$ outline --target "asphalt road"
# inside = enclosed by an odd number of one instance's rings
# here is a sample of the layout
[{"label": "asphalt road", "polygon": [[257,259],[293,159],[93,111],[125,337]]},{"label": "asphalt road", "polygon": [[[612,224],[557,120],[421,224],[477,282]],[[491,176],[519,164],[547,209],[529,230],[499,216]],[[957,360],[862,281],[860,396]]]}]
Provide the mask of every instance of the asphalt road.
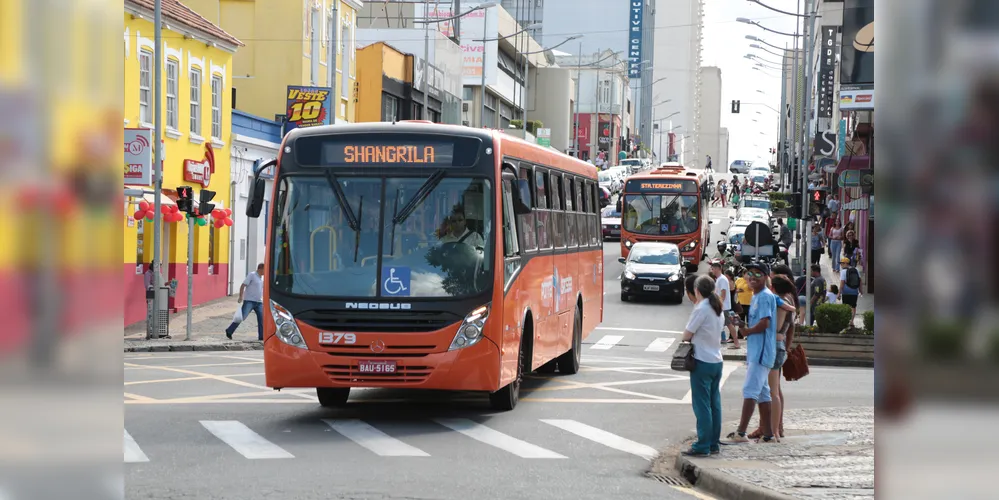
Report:
[{"label": "asphalt road", "polygon": [[[125,470],[127,498],[267,499],[278,497],[300,499],[595,499],[688,499],[693,493],[643,477],[650,460],[658,450],[693,433],[694,420],[687,398],[689,386],[684,374],[669,370],[669,356],[690,312],[690,304],[619,301],[619,243],[605,243],[605,323],[586,340],[581,373],[571,377],[533,375],[525,385],[520,405],[512,412],[492,413],[485,398],[474,395],[372,390],[353,391],[348,409],[331,411],[318,406],[313,390],[274,392],[265,387],[260,352],[130,354],[125,357]],[[815,367],[808,378],[785,386],[785,394],[792,408],[872,405],[873,385],[871,370]],[[744,369],[740,362],[726,363],[723,402],[727,421],[737,419]],[[717,233],[727,224],[727,210],[713,209]]]}]

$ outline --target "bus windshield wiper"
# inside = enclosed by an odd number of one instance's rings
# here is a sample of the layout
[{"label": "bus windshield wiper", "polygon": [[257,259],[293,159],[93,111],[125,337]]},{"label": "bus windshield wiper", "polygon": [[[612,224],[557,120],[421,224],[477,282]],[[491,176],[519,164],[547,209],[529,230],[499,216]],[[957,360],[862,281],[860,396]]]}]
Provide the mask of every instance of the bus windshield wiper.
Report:
[{"label": "bus windshield wiper", "polygon": [[392,221],[393,225],[403,223],[429,195],[437,186],[446,175],[446,170],[440,169],[432,174],[417,191],[409,202],[404,206],[400,212],[394,215]]},{"label": "bus windshield wiper", "polygon": [[[399,197],[401,193],[401,188],[397,187],[394,198],[393,219],[394,222],[398,215],[399,205]],[[392,229],[391,228],[390,246],[391,246],[389,255],[390,257],[394,255],[395,241],[395,229],[399,225],[393,222]]]},{"label": "bus windshield wiper", "polygon": [[360,225],[358,220],[348,203],[346,196],[335,174],[329,168],[325,172],[325,177],[338,200],[342,213],[347,220],[348,225],[355,233],[359,233],[360,229]]}]

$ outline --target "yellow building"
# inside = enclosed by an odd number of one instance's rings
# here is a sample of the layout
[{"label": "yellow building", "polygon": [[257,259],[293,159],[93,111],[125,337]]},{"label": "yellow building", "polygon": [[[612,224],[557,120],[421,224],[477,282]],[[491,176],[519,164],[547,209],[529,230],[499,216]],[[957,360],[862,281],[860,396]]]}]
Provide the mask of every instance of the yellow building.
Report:
[{"label": "yellow building", "polygon": [[[355,47],[357,15],[363,4],[357,0],[185,0],[187,4],[246,44],[233,58],[236,109],[271,120],[277,115],[285,115],[287,110],[288,85],[335,87],[333,104],[337,121],[355,122],[357,68]],[[335,73],[331,72],[330,55],[335,48]]]},{"label": "yellow building", "polygon": [[359,74],[357,121],[362,122],[394,121],[404,119],[411,119],[413,91],[413,56],[399,51],[384,42],[377,42],[357,50],[358,76]]},{"label": "yellow building", "polygon": [[[196,199],[201,188],[217,192],[213,201],[217,208],[230,207],[231,90],[234,73],[233,57],[242,42],[177,0],[164,0],[162,4],[163,120],[163,204],[175,206],[176,186],[193,186]],[[154,93],[155,37],[153,23],[154,0],[124,0],[124,128],[154,128]],[[132,217],[142,199],[131,198],[125,207],[124,226],[125,325],[145,319],[144,274],[153,256],[153,223]],[[229,227],[216,228],[210,224],[194,229],[194,305],[224,296],[228,293],[229,267]],[[186,301],[187,223],[162,222],[161,244],[164,282],[176,282],[177,295],[170,298],[169,307],[174,310],[186,308]],[[145,201],[152,201],[152,188],[148,186],[125,185],[146,192]],[[203,180],[201,175],[210,168],[210,176]]]}]

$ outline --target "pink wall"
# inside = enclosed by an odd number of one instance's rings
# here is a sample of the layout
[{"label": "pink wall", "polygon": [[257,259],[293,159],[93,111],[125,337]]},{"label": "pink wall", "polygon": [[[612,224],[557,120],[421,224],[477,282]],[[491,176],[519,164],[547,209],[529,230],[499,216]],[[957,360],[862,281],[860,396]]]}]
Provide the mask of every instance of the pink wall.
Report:
[{"label": "pink wall", "polygon": [[[195,306],[226,296],[228,291],[229,269],[229,264],[215,265],[216,274],[209,275],[207,263],[195,264],[193,277],[194,299]],[[146,301],[143,289],[144,283],[144,276],[135,274],[135,263],[126,263],[124,267],[124,325],[129,325],[145,320],[146,312]],[[166,268],[167,272],[164,279],[168,281],[175,278],[178,282],[176,296],[168,298],[168,306],[173,313],[187,308],[187,285],[186,264],[169,263]]]}]

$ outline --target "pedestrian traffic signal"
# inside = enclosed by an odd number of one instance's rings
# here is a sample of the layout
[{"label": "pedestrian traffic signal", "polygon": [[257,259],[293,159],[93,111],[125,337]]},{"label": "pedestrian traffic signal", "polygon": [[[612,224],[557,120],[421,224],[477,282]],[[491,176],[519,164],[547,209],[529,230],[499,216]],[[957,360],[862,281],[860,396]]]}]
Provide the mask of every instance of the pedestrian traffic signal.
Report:
[{"label": "pedestrian traffic signal", "polygon": [[801,191],[792,193],[790,201],[790,205],[789,216],[795,218],[801,217],[803,204],[803,194]]},{"label": "pedestrian traffic signal", "polygon": [[204,215],[211,214],[215,207],[216,204],[210,203],[216,194],[216,192],[208,190],[202,189],[199,194],[199,214]]},{"label": "pedestrian traffic signal", "polygon": [[176,189],[178,195],[177,204],[179,212],[190,214],[193,214],[193,188],[189,186],[178,186]]},{"label": "pedestrian traffic signal", "polygon": [[734,114],[739,114],[740,112],[741,105],[741,101],[739,100],[732,100],[732,105],[731,112]]}]

